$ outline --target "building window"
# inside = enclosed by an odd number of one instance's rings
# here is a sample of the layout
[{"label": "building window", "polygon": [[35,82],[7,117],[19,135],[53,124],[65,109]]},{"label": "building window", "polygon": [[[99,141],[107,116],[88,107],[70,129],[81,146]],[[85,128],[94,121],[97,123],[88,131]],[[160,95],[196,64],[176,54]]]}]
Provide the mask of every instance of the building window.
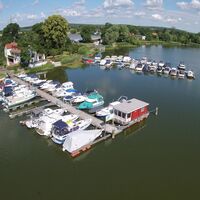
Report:
[{"label": "building window", "polygon": [[124,113],[120,113],[122,114],[122,118],[126,119],[124,118],[126,118],[126,114]]}]

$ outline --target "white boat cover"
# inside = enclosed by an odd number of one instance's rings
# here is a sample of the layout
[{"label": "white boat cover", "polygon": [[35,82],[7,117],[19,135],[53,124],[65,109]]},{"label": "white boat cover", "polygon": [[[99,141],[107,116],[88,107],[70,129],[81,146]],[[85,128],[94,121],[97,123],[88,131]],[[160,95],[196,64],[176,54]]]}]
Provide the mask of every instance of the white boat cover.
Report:
[{"label": "white boat cover", "polygon": [[93,130],[81,130],[69,133],[67,136],[65,141],[63,145],[63,150],[66,150],[71,153],[92,142],[98,137],[101,135],[102,131],[103,130],[97,129]]}]

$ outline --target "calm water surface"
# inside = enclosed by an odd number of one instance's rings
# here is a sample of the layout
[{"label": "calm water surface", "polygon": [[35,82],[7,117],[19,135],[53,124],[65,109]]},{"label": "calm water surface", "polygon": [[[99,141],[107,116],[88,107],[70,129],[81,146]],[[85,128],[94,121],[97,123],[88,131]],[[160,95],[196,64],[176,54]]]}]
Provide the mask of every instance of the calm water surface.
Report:
[{"label": "calm water surface", "polygon": [[200,161],[200,81],[200,49],[165,48],[152,46],[153,47],[141,47],[136,49],[114,52],[120,54],[128,54],[136,58],[144,56],[157,60],[169,61],[176,67],[180,60],[194,70],[197,78],[195,81],[186,80],[180,80],[152,75],[139,75],[126,70],[115,70],[105,71],[96,66],[91,66],[83,69],[69,70],[58,69],[49,73],[47,77],[63,81],[70,80],[74,82],[75,87],[80,90],[95,88],[102,93],[107,103],[124,94],[130,98],[135,97],[149,102],[152,108],[159,107],[159,113],[157,117],[151,115],[146,122],[120,135],[114,140],[109,140],[95,146],[91,150],[77,158],[73,159],[49,140],[38,136],[34,130],[29,130],[19,125],[19,119],[10,120],[7,114],[0,111],[0,199],[18,199],[22,200],[27,199],[31,200],[44,199],[97,199],[113,199],[117,200],[128,199],[152,199],[156,200],[199,199]]}]

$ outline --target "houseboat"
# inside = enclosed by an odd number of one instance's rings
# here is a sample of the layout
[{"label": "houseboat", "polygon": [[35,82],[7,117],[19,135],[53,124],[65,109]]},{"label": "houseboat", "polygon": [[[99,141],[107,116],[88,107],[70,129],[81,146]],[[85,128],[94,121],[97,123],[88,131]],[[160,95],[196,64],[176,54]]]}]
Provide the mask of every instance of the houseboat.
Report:
[{"label": "houseboat", "polygon": [[125,101],[113,106],[114,113],[114,117],[113,118],[115,122],[120,124],[123,125],[129,125],[134,124],[141,121],[149,116],[149,113],[148,108],[149,104],[143,101],[133,98],[133,99]]}]

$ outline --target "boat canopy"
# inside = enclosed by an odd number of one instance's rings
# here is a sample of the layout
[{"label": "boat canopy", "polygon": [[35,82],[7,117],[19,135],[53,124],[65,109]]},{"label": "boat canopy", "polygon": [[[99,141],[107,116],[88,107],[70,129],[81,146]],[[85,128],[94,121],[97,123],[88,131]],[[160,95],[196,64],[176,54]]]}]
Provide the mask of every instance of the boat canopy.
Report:
[{"label": "boat canopy", "polygon": [[101,135],[102,131],[102,130],[97,129],[95,130],[84,130],[72,132],[68,134],[65,141],[63,145],[63,149],[66,150],[71,153],[74,151],[75,151],[86,145],[90,144],[92,142],[98,137]]},{"label": "boat canopy", "polygon": [[53,124],[54,127],[61,130],[62,129],[68,127],[68,125],[64,122],[61,120],[59,120],[54,123]]}]

